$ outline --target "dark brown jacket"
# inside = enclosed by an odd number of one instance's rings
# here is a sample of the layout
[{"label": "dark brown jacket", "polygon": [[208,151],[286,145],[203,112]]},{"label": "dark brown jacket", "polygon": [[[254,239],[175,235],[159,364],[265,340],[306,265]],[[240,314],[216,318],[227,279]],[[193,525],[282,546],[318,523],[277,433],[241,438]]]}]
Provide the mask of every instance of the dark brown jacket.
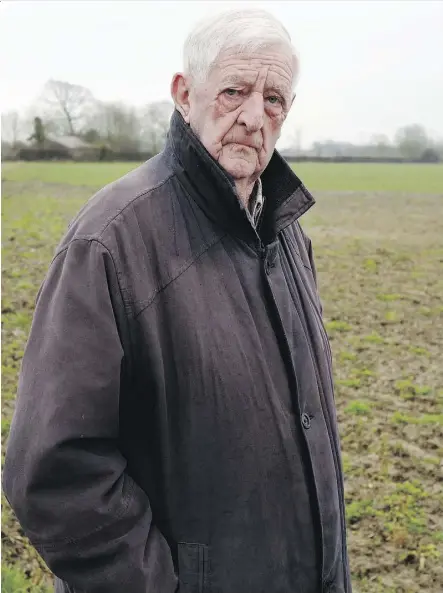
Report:
[{"label": "dark brown jacket", "polygon": [[16,412],[12,425],[3,477],[4,490],[27,535],[58,578],[57,590],[91,593],[284,593],[349,593],[342,476],[331,373],[331,354],[322,322],[310,241],[301,230],[298,219],[315,201],[276,151],[262,178],[265,207],[258,231],[253,228],[236,195],[233,180],[215,163],[176,111],[164,152],[98,193],[78,215],[60,245],[40,291],[20,377]]}]

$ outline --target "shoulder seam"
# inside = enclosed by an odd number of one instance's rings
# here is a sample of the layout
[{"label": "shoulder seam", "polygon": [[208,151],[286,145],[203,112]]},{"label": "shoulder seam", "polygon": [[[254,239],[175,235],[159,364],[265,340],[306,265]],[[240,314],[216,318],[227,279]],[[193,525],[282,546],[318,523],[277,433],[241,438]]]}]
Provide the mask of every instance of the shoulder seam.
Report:
[{"label": "shoulder seam", "polygon": [[148,300],[144,304],[140,303],[142,307],[134,316],[134,320],[137,319],[140,314],[152,305],[157,296],[161,293],[176,280],[194,264],[201,257],[212,247],[221,241],[226,235],[226,233],[221,236],[216,237],[214,241],[208,244],[206,242],[204,245],[195,255],[192,260],[185,263],[180,270],[176,273],[174,277],[169,280],[165,285],[161,286],[156,289]]},{"label": "shoulder seam", "polygon": [[56,258],[60,255],[76,240],[82,240],[91,241],[96,240],[104,246],[109,252],[109,250],[101,241],[103,234],[110,224],[138,199],[158,189],[168,182],[172,178],[176,175],[172,171],[169,176],[154,186],[139,193],[129,201],[115,214],[108,220],[104,224],[103,228],[99,231],[93,234],[79,235],[74,236],[67,244],[60,248],[60,250],[56,252],[51,261],[50,266]]},{"label": "shoulder seam", "polygon": [[[120,279],[120,275],[116,264],[115,259],[111,251],[107,245],[99,238],[93,235],[91,236],[86,235],[84,236],[78,236],[71,239],[67,245],[63,247],[60,251],[56,253],[51,262],[50,265],[51,266],[59,256],[66,252],[73,243],[80,241],[82,241],[90,243],[94,242],[102,246],[109,256],[112,262],[114,269],[121,298],[124,305],[125,309],[130,308],[130,302],[128,302],[124,295],[124,291],[121,284]],[[131,311],[126,311],[127,315]]]},{"label": "shoulder seam", "polygon": [[75,237],[62,249],[56,254],[51,263],[52,264],[56,258],[65,252],[75,241],[95,242],[101,245],[109,255],[113,264],[121,297],[125,308],[126,315],[131,317],[134,320],[153,303],[157,296],[162,293],[165,289],[177,279],[185,272],[201,257],[212,247],[221,241],[228,233],[224,233],[223,235],[215,237],[213,241],[209,243],[205,243],[202,247],[194,256],[189,262],[189,260],[178,270],[176,274],[163,285],[156,288],[150,298],[146,301],[141,301],[137,303],[142,307],[139,311],[135,312],[135,308],[137,301],[125,298],[125,292],[122,287],[120,280],[120,274],[114,258],[109,248],[99,238],[92,236]]},{"label": "shoulder seam", "polygon": [[133,198],[126,203],[120,210],[107,221],[102,229],[98,235],[100,239],[105,231],[113,221],[117,218],[129,207],[137,200],[142,197],[146,196],[152,192],[158,189],[167,183],[175,174],[174,172],[171,172],[170,175],[156,185],[139,193]]},{"label": "shoulder seam", "polygon": [[[175,176],[175,174],[172,170],[169,175],[164,179],[152,187],[150,187],[139,192],[132,198],[128,201],[114,214],[109,219],[104,222],[102,227],[94,233],[90,235],[90,238],[101,238],[106,230],[113,221],[117,218],[128,208],[137,200],[143,197],[148,195],[163,186]],[[101,190],[102,191],[107,189],[104,187],[95,194],[93,198],[99,195]],[[74,236],[73,240],[76,238]]]}]

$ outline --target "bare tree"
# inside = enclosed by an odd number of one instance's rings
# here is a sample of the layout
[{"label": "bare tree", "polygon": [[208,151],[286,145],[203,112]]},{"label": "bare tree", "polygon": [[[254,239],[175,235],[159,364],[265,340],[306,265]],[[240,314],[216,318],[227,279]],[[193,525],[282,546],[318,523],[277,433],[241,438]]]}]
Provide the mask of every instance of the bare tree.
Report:
[{"label": "bare tree", "polygon": [[374,155],[378,157],[384,157],[389,156],[390,152],[392,152],[392,148],[390,145],[389,138],[384,134],[376,134],[371,137],[371,144],[374,148]]},{"label": "bare tree", "polygon": [[83,127],[87,112],[95,104],[95,100],[90,90],[82,86],[63,81],[55,80],[50,79],[45,85],[40,102],[44,112],[45,120],[50,120],[54,123],[61,133],[75,135],[79,133]]},{"label": "bare tree", "polygon": [[430,145],[430,141],[423,126],[416,124],[405,126],[397,131],[395,139],[400,152],[404,157],[413,159],[420,158],[423,153]]},{"label": "bare tree", "polygon": [[1,137],[2,141],[15,146],[20,139],[22,130],[21,129],[21,121],[19,115],[17,111],[9,111],[1,114]]},{"label": "bare tree", "polygon": [[173,104],[168,101],[157,101],[149,104],[140,111],[140,128],[141,148],[145,151],[155,154],[161,151],[165,143],[167,134],[169,128],[171,116],[174,109]]},{"label": "bare tree", "polygon": [[94,130],[96,138],[99,137],[111,148],[116,151],[129,152],[138,151],[140,147],[140,124],[135,109],[122,103],[110,102],[101,102],[96,104],[96,108],[88,120],[88,125],[89,131]]},{"label": "bare tree", "polygon": [[439,156],[440,160],[443,160],[443,136],[442,138],[438,138],[434,143],[434,147],[436,151]]}]

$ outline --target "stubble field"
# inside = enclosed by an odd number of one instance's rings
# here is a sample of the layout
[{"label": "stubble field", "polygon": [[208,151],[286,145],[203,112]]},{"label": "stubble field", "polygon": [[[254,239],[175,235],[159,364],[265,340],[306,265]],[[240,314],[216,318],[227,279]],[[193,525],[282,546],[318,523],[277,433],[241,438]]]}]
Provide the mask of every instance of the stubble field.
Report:
[{"label": "stubble field", "polygon": [[[443,165],[402,165],[316,164],[306,163],[295,166],[296,172],[314,194],[318,203],[301,221],[313,241],[321,296],[335,364],[336,397],[344,462],[351,568],[355,593],[436,593],[443,590],[443,175]],[[36,164],[11,163],[3,166],[2,177],[3,234],[2,289],[3,352],[2,365],[2,440],[5,445],[13,410],[19,367],[34,308],[34,300],[56,246],[72,216],[97,189],[135,167],[131,164]],[[3,566],[2,584],[6,593],[30,591],[41,593],[50,582],[42,561],[29,545],[3,498],[2,536]]]}]

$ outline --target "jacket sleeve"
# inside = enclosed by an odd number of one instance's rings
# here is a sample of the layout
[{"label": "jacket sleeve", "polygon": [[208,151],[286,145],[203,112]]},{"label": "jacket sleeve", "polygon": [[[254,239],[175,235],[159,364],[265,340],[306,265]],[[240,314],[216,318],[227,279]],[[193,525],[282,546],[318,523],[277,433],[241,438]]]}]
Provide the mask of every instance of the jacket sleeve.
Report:
[{"label": "jacket sleeve", "polygon": [[145,493],[126,472],[126,462],[118,448],[120,384],[125,357],[116,314],[124,308],[111,256],[101,243],[94,240],[76,239],[54,259],[37,298],[36,309],[21,368],[16,408],[10,432],[3,475],[3,489],[24,531],[54,574],[78,591],[93,593],[174,593],[178,583],[169,546],[153,522],[149,501]]}]

